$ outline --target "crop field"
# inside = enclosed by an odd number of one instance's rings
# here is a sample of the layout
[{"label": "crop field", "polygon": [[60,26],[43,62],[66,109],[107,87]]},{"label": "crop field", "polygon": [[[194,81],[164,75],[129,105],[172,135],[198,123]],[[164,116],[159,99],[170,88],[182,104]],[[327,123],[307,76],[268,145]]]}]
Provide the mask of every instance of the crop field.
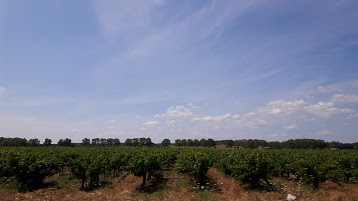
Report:
[{"label": "crop field", "polygon": [[0,200],[101,200],[246,200],[286,200],[289,194],[295,196],[297,200],[358,200],[358,151],[354,150],[247,150],[204,148],[171,148],[97,147],[35,147],[31,148],[19,147],[0,148]]}]

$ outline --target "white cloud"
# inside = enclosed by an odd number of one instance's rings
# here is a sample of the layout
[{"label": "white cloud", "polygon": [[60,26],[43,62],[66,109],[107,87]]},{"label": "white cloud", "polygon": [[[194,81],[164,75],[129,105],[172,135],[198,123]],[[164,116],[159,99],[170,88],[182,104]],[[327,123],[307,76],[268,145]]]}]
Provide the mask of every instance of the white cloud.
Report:
[{"label": "white cloud", "polygon": [[111,124],[117,122],[114,120],[108,120],[104,123]]},{"label": "white cloud", "polygon": [[336,94],[332,97],[332,101],[335,102],[358,102],[358,95],[352,95],[340,94]]},{"label": "white cloud", "polygon": [[191,109],[184,106],[176,106],[174,107],[170,107],[167,111],[165,115],[164,113],[164,116],[171,117],[188,117],[192,115]]},{"label": "white cloud", "polygon": [[173,120],[169,120],[165,122],[170,125],[175,123],[177,121]]},{"label": "white cloud", "polygon": [[178,117],[189,117],[193,115],[193,114],[192,110],[198,108],[198,107],[190,103],[186,106],[182,105],[180,106],[173,106],[167,109],[166,113],[161,115],[157,114],[153,116],[155,117],[171,117],[169,118]]},{"label": "white cloud", "polygon": [[261,107],[257,109],[258,113],[269,115],[288,115],[301,112],[302,113],[310,113],[324,118],[328,118],[332,116],[332,115],[352,113],[355,110],[345,108],[341,109],[340,108],[336,108],[332,102],[323,102],[321,101],[316,104],[312,105],[311,105],[307,102],[303,100],[296,100],[290,101],[280,100],[276,100],[278,101],[269,102],[265,107]]},{"label": "white cloud", "polygon": [[258,115],[254,112],[249,112],[245,114],[246,117],[250,117]]},{"label": "white cloud", "polygon": [[292,125],[288,125],[283,128],[287,130],[292,130],[297,129],[297,128],[296,124],[290,124]]},{"label": "white cloud", "polygon": [[142,124],[145,126],[155,126],[160,124],[160,122],[158,121],[149,121],[145,123]]},{"label": "white cloud", "polygon": [[333,134],[333,132],[329,130],[323,130],[315,134],[318,135],[328,135]]},{"label": "white cloud", "polygon": [[230,113],[226,113],[228,114],[217,116],[206,116],[202,117],[192,118],[192,121],[207,121],[224,122],[229,122],[236,121],[241,119],[239,115],[231,115]]},{"label": "white cloud", "polygon": [[268,122],[265,121],[260,119],[254,119],[256,120],[251,120],[246,123],[249,127],[255,128],[264,127],[268,125]]},{"label": "white cloud", "polygon": [[77,129],[72,129],[72,133],[76,133],[80,131]]},{"label": "white cloud", "polygon": [[326,86],[318,86],[317,89],[319,92],[324,93],[336,92],[340,92],[343,90],[333,85],[328,85]]},{"label": "white cloud", "polygon": [[333,103],[331,102],[320,102],[317,104],[308,106],[304,108],[305,111],[309,113],[311,113],[324,118],[328,118],[332,116],[332,115],[345,114],[354,112],[354,110],[350,109],[343,109],[335,108]]},{"label": "white cloud", "polygon": [[278,100],[276,101],[270,102],[264,107],[258,108],[258,113],[269,114],[277,115],[280,114],[287,115],[301,110],[309,104],[306,101],[302,100],[287,101],[283,100]]}]

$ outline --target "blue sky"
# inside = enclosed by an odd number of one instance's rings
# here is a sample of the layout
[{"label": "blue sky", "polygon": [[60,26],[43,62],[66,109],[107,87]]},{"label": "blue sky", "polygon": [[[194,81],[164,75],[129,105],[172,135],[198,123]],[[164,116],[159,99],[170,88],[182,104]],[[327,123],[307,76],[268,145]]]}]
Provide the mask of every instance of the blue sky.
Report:
[{"label": "blue sky", "polygon": [[126,138],[149,137],[156,143],[167,137],[172,140],[184,138],[241,139],[254,138],[272,141],[296,138],[314,138],[329,141],[358,142],[358,27],[356,21],[358,17],[358,2],[354,0],[326,1],[243,1],[229,0],[203,1],[135,0],[128,1],[112,0],[71,0],[39,1],[0,0],[0,137],[50,138],[56,143],[58,139],[67,137],[79,143],[83,138],[118,138],[123,142]]}]

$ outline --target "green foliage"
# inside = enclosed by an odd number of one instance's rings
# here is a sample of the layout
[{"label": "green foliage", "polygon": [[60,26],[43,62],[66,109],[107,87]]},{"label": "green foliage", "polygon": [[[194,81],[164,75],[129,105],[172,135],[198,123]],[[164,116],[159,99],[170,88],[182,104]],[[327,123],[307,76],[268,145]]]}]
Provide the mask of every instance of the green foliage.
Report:
[{"label": "green foliage", "polygon": [[164,147],[168,147],[170,144],[171,143],[169,139],[164,139],[161,143],[162,146]]},{"label": "green foliage", "polygon": [[206,178],[206,174],[210,166],[209,157],[209,155],[204,152],[203,152],[196,150],[188,150],[181,152],[178,157],[175,164],[175,170],[180,173],[186,174],[186,175],[194,177],[198,183],[204,183]]},{"label": "green foliage", "polygon": [[211,167],[216,167],[224,174],[254,187],[259,187],[266,184],[271,185],[269,180],[273,177],[279,177],[303,183],[318,189],[320,184],[328,180],[337,183],[358,181],[358,152],[354,150],[249,150],[227,149],[185,148],[167,148],[89,147],[4,147],[0,148],[0,176],[3,180],[14,179],[18,185],[19,190],[33,190],[42,186],[45,178],[56,173],[61,173],[66,170],[71,172],[74,178],[82,180],[82,188],[89,187],[94,187],[100,184],[101,180],[111,176],[116,177],[130,173],[143,178],[142,189],[148,179],[158,180],[162,175],[164,171],[175,171],[189,176],[197,182],[202,183],[206,180],[207,171]]}]

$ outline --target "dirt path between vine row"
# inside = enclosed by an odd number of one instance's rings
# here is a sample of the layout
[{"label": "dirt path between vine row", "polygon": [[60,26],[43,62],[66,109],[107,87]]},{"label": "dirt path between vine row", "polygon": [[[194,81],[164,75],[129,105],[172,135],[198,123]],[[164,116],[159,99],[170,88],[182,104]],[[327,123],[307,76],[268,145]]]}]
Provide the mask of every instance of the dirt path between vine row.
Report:
[{"label": "dirt path between vine row", "polygon": [[71,201],[86,200],[119,200],[144,200],[165,201],[190,201],[203,200],[207,201],[228,200],[252,201],[253,200],[286,200],[288,193],[297,196],[297,200],[314,200],[353,201],[358,200],[358,185],[349,184],[342,187],[330,182],[323,183],[319,190],[314,191],[307,187],[299,185],[292,181],[275,180],[275,183],[280,183],[280,190],[273,192],[263,192],[251,191],[244,188],[234,178],[225,177],[215,169],[208,170],[209,183],[204,186],[200,185],[195,185],[189,181],[190,178],[181,177],[171,173],[164,175],[165,181],[153,189],[149,185],[146,192],[140,192],[138,189],[142,182],[141,178],[130,175],[126,177],[123,181],[119,182],[114,181],[113,183],[101,188],[87,192],[79,190],[80,183],[70,183],[59,189],[58,187],[52,187],[38,190],[33,192],[19,193],[14,190],[0,190],[0,200],[6,201],[21,200],[34,200],[38,201],[51,200],[67,200]]}]

